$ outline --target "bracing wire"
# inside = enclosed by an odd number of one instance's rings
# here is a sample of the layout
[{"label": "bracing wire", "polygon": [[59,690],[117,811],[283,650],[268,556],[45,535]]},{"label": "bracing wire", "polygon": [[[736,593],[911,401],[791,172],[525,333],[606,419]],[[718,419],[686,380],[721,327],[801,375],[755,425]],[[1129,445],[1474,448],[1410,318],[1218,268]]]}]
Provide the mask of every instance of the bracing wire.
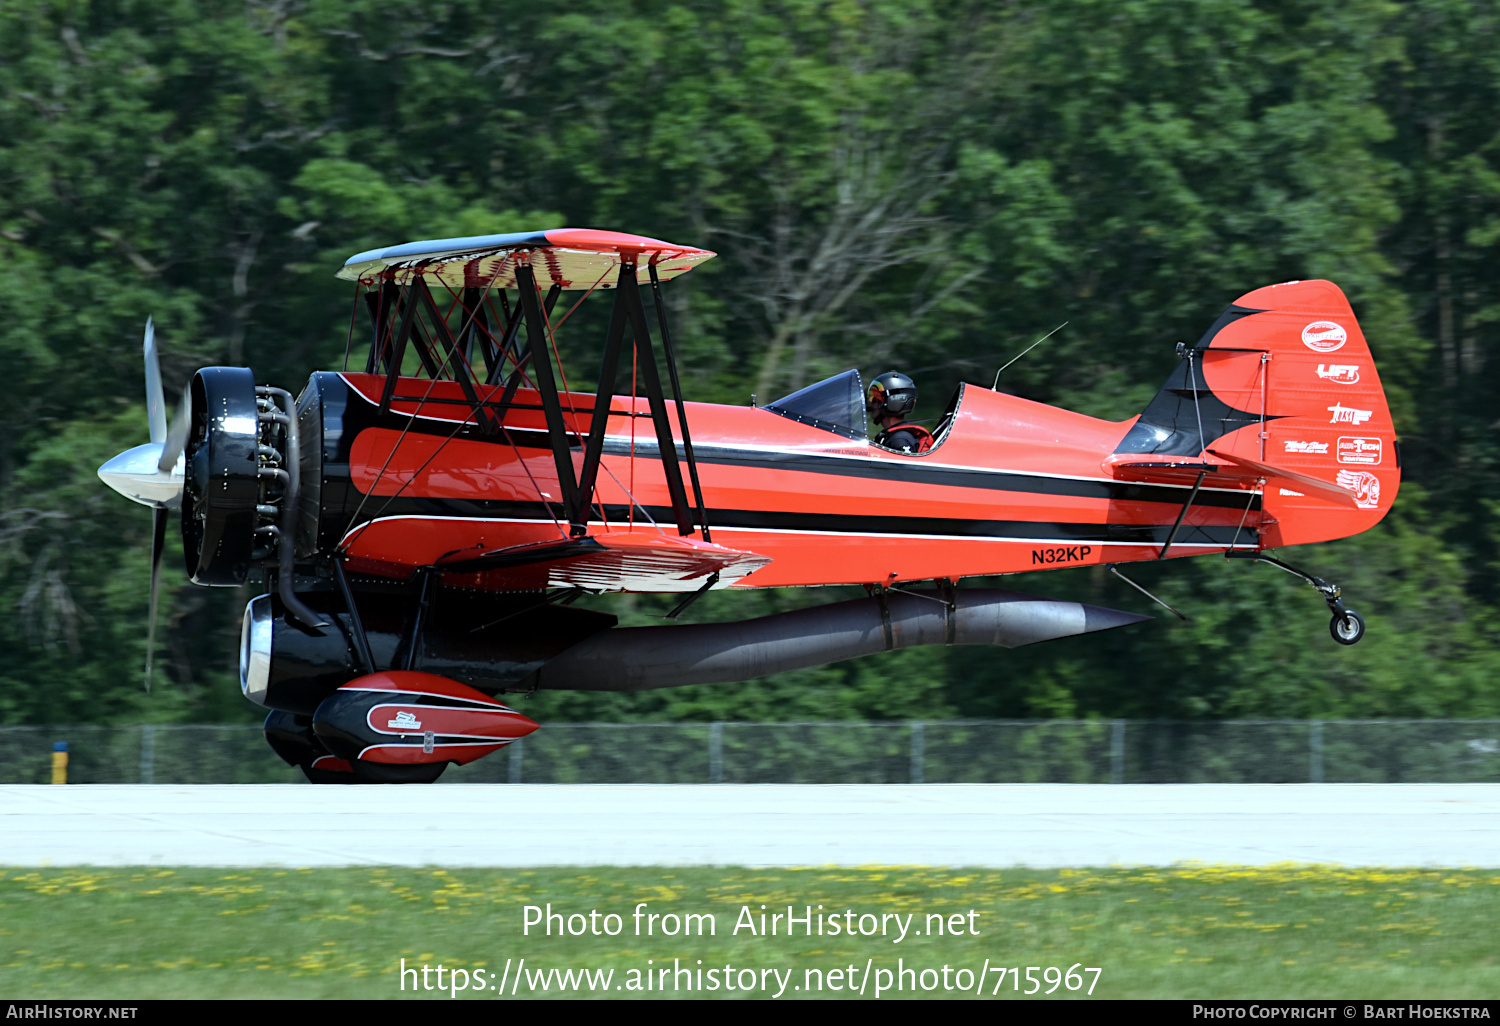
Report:
[{"label": "bracing wire", "polygon": [[1255,484],[1250,490],[1250,495],[1230,546],[1226,550],[1225,556],[1227,560],[1234,549],[1257,494],[1256,488],[1263,489],[1265,484],[1265,478],[1257,478]]},{"label": "bracing wire", "polygon": [[1194,351],[1190,349],[1187,356],[1192,391],[1200,443],[1200,459],[1205,448],[1206,450],[1207,441],[1203,429],[1199,393],[1194,370]]},{"label": "bracing wire", "polygon": [[[346,533],[357,520],[369,498],[374,492],[383,478],[401,444],[404,440],[439,380],[439,376],[453,354],[459,351],[459,347],[455,346],[443,359],[438,366],[437,372],[433,376],[425,393],[417,403],[415,408],[398,436],[381,468],[370,487],[370,491],[365,493],[351,516],[345,529]],[[350,537],[340,544],[339,548],[347,554],[349,547],[373,522],[375,517],[363,525]],[[503,260],[496,268],[486,286],[486,297],[504,266]],[[392,501],[415,479],[415,475],[406,482],[382,505],[381,509],[387,508]],[[453,434],[439,446],[437,452],[441,451],[447,444],[467,422],[467,417],[460,420]],[[399,375],[399,367],[395,370]],[[428,463],[433,457],[429,457]],[[542,493],[538,489],[540,497]],[[424,463],[423,468],[428,465]]]}]

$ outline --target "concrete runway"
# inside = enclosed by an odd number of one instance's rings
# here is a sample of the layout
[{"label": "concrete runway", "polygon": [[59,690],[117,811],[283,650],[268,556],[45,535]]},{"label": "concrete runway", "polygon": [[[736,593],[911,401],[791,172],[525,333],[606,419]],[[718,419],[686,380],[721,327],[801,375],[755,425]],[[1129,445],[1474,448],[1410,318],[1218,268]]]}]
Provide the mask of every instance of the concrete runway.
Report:
[{"label": "concrete runway", "polygon": [[304,866],[337,865],[420,865],[520,867],[542,865],[728,865],[769,866],[904,864],[1001,867],[1163,865],[1186,861],[1244,864],[1308,862],[1366,866],[1500,867],[1500,784],[1100,785],[472,785],[392,787],[326,787],[271,785],[162,785],[0,786],[0,865],[101,865]]}]

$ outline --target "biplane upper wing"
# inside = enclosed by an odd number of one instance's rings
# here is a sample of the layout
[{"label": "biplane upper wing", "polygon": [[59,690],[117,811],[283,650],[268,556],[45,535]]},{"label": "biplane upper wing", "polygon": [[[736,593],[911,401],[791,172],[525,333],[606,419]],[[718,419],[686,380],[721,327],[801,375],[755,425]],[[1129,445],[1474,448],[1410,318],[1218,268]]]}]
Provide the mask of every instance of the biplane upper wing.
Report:
[{"label": "biplane upper wing", "polygon": [[408,285],[414,278],[438,279],[455,288],[515,288],[519,253],[534,253],[530,260],[539,281],[565,289],[611,289],[617,285],[613,274],[623,262],[654,265],[659,280],[668,281],[716,255],[710,251],[631,234],[590,229],[564,228],[542,231],[418,241],[359,253],[349,258],[336,276],[345,280],[366,281],[378,278]]},{"label": "biplane upper wing", "polygon": [[[379,406],[381,416],[391,411],[409,347],[413,347],[434,386],[444,375],[456,380],[482,434],[499,436],[522,383],[533,389],[543,417],[572,540],[587,536],[605,438],[624,353],[633,383],[646,396],[678,534],[711,542],[660,285],[716,255],[711,251],[631,234],[590,229],[562,228],[543,231],[418,241],[350,256],[337,276],[359,282],[376,327],[366,371],[386,376]],[[563,414],[557,380],[566,384],[553,334],[568,315],[552,322],[552,304],[562,290],[613,290],[614,302],[604,343],[597,389],[586,425]],[[705,555],[670,546],[649,554],[637,545],[600,544],[602,551],[572,553],[558,565],[562,580],[599,573],[602,587],[628,587],[659,579],[667,583],[692,576]],[[675,435],[641,294],[648,282],[678,422]],[[749,554],[737,553],[702,572],[722,579]],[[575,466],[569,449],[577,442],[584,450],[581,466]],[[445,311],[434,296],[445,289],[453,298]],[[480,351],[488,370],[481,379],[474,366]],[[505,294],[514,287],[518,306],[512,310]],[[495,311],[487,300],[498,291],[501,309]],[[676,453],[679,438],[683,449],[686,475]],[[448,323],[453,311],[460,311],[457,328]],[[696,503],[688,501],[687,482],[691,483]]]}]

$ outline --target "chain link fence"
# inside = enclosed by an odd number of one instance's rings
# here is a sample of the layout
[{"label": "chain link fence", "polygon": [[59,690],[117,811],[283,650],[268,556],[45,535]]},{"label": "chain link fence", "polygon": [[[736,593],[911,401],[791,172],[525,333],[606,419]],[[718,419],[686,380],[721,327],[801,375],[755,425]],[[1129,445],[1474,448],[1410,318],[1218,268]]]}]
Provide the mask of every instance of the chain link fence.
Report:
[{"label": "chain link fence", "polygon": [[[443,782],[612,783],[887,783],[958,782],[1205,783],[1500,781],[1500,720],[1242,721],[964,721],[773,723],[558,723],[468,766],[449,768]],[[258,727],[217,725],[0,727],[0,783],[47,783],[54,742],[67,742],[71,783],[294,783],[304,779],[269,750]]]}]

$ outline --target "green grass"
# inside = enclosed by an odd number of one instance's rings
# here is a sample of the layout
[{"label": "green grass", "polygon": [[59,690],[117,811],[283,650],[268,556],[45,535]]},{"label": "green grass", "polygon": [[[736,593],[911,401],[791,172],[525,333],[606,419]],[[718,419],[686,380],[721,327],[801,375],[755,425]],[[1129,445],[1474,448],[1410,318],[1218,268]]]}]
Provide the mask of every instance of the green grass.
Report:
[{"label": "green grass", "polygon": [[[896,969],[898,958],[917,970],[1020,966],[1023,991],[1027,966],[1101,967],[1095,997],[1228,998],[1232,997],[1449,998],[1500,996],[1500,946],[1494,927],[1500,908],[1500,874],[1495,871],[1361,870],[1298,866],[1261,868],[1183,866],[1166,869],[968,871],[919,868],[410,870],[0,869],[0,996],[11,998],[281,997],[398,998],[398,960],[499,977],[524,956],[528,970],[575,967],[614,969],[610,995],[636,971],[679,960],[688,967],[792,970],[783,998],[802,996],[805,969]],[[927,913],[977,913],[978,936],[808,937],[731,932],[742,909],[776,911],[790,904],[840,912],[913,914],[912,929],[922,930]],[[523,906],[550,903],[556,913],[619,913],[624,931],[617,937],[522,935]],[[707,937],[634,936],[632,909],[644,900],[648,913],[715,913],[717,933]],[[498,997],[489,990],[458,994],[458,1001]],[[983,991],[988,998],[998,978],[992,969]],[[1009,976],[1000,995],[1017,998]]]}]

